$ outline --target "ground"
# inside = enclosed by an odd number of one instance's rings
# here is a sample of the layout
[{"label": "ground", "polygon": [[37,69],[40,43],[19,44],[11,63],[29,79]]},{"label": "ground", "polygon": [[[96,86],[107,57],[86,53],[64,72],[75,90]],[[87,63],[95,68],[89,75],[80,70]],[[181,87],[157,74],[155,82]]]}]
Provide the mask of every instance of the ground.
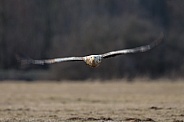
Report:
[{"label": "ground", "polygon": [[86,82],[72,81],[68,82],[66,81],[58,82],[54,81],[50,81],[44,82],[45,81],[26,82],[4,81],[0,83],[0,121],[5,122],[61,122],[71,122],[89,122],[87,121],[94,122],[184,122],[184,81],[182,80],[177,81],[161,80],[153,81],[141,80],[137,80],[133,82],[129,83],[125,80],[112,81],[84,81]]}]

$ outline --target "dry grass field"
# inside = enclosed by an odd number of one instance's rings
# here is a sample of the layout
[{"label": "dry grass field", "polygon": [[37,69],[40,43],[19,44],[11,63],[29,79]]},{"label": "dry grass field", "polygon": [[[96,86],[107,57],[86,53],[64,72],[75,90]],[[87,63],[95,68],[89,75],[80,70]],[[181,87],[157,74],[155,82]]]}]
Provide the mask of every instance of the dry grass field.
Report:
[{"label": "dry grass field", "polygon": [[21,82],[5,81],[0,83],[0,121],[5,122],[65,122],[125,122],[184,122],[184,84],[183,80],[175,82],[169,81],[165,81],[160,80],[156,82],[152,81],[141,80],[130,83],[125,82],[127,81],[122,80],[122,81],[109,81],[104,82],[96,81],[76,82],[72,81],[68,82],[54,82],[56,81],[46,82],[41,81],[39,82]]}]

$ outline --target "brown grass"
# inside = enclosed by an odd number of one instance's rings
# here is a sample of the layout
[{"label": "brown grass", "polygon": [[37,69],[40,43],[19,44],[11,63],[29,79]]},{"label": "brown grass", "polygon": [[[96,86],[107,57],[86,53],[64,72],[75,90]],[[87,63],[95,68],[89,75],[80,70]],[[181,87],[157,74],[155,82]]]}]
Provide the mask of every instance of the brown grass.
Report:
[{"label": "brown grass", "polygon": [[85,83],[79,82],[71,82],[69,83],[65,82],[59,83],[52,81],[50,82],[34,82],[30,83],[24,82],[4,82],[0,83],[0,121],[12,121],[16,122],[19,121],[23,122],[28,121],[30,122],[35,121],[45,122],[58,121],[78,122],[83,121],[83,122],[92,121],[124,122],[169,122],[183,122],[184,118],[184,82],[181,81],[173,83],[168,81],[162,82],[141,82],[127,83],[126,81],[116,82],[106,82],[104,83],[96,81],[86,82]]}]

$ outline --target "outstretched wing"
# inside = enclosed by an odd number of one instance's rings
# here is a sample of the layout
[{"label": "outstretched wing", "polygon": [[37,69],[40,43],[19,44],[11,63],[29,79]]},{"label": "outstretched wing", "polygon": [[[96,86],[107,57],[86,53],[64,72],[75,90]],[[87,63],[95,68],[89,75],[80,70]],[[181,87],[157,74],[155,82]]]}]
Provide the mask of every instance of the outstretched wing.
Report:
[{"label": "outstretched wing", "polygon": [[48,59],[44,60],[40,60],[26,59],[18,57],[17,59],[22,63],[20,64],[39,64],[40,65],[49,64],[62,62],[73,61],[83,61],[83,57],[72,57],[60,58]]},{"label": "outstretched wing", "polygon": [[112,57],[119,55],[132,53],[145,52],[155,47],[162,42],[164,38],[164,34],[162,32],[160,36],[160,37],[150,44],[148,45],[142,46],[135,48],[131,49],[127,49],[115,51],[113,51],[103,54],[102,55],[103,58],[107,58]]}]

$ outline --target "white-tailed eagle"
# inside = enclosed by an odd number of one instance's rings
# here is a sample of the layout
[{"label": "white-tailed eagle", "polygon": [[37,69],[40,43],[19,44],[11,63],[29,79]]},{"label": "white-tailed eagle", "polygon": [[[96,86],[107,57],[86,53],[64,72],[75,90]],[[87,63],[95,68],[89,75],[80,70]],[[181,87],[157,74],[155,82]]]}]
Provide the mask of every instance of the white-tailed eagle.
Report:
[{"label": "white-tailed eagle", "polygon": [[164,37],[163,33],[162,33],[159,38],[154,41],[151,43],[147,45],[134,48],[130,49],[126,49],[114,51],[109,52],[102,54],[92,55],[80,57],[71,57],[57,58],[41,60],[26,59],[22,58],[18,58],[21,63],[26,64],[40,64],[38,65],[50,64],[62,62],[77,61],[83,61],[88,65],[92,67],[96,67],[99,66],[103,59],[109,58],[112,57],[119,55],[134,53],[145,52],[150,50],[158,45],[163,41]]}]

